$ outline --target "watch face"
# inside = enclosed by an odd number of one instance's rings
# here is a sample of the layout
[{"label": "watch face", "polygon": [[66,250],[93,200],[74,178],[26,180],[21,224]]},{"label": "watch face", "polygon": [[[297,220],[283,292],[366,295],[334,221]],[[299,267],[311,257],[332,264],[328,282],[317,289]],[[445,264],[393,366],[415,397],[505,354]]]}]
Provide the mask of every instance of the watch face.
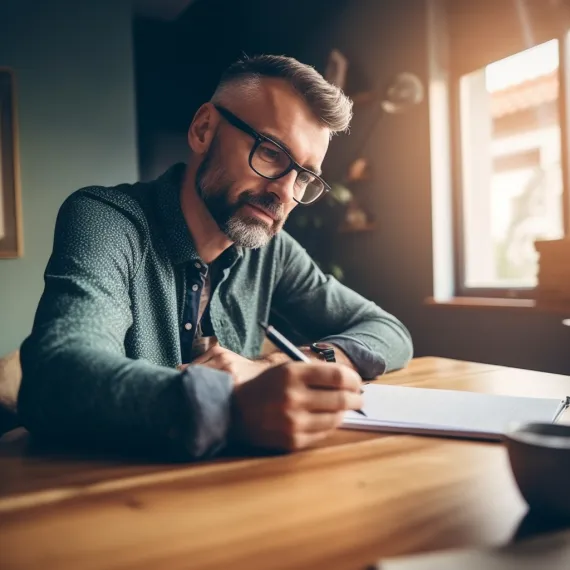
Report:
[{"label": "watch face", "polygon": [[315,344],[314,342],[314,347],[320,350],[328,350],[332,349],[331,345],[324,343],[316,342]]}]

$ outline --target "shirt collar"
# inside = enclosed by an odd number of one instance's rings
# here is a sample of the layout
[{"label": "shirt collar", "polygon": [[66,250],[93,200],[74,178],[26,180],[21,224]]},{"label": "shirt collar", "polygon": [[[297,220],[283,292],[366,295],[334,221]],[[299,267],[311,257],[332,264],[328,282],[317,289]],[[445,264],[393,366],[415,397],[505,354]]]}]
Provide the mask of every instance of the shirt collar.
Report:
[{"label": "shirt collar", "polygon": [[[186,169],[185,163],[178,163],[169,169],[155,181],[158,191],[158,209],[161,226],[165,234],[167,246],[172,260],[175,264],[181,264],[193,261],[203,262],[200,258],[183,214],[180,201],[180,194]],[[243,248],[231,245],[219,258],[222,268],[232,267],[243,254]]]}]

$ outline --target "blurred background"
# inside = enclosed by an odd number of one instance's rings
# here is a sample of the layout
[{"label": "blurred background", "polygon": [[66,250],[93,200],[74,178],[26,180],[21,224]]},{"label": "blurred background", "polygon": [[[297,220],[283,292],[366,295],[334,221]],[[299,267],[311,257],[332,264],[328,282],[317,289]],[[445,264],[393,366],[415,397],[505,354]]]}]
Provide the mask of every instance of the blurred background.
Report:
[{"label": "blurred background", "polygon": [[[66,196],[81,186],[150,180],[187,156],[186,132],[195,110],[211,95],[223,69],[243,54],[271,53],[288,55],[314,66],[355,100],[354,119],[350,134],[333,138],[323,175],[334,188],[327,200],[293,213],[286,227],[311,253],[323,269],[400,318],[411,329],[417,356],[432,355],[570,374],[570,307],[541,308],[533,299],[539,265],[534,240],[563,238],[567,230],[569,206],[567,123],[569,2],[562,0],[295,0],[280,3],[252,0],[3,0],[0,4],[0,64],[6,84],[3,116],[13,116],[13,151],[19,175],[20,215],[6,174],[0,202],[0,245],[19,223],[24,245],[22,255],[6,253],[0,261],[0,355],[16,349],[28,333],[43,286],[42,274],[51,250],[56,212]],[[4,144],[0,164],[6,173],[11,160]]]}]

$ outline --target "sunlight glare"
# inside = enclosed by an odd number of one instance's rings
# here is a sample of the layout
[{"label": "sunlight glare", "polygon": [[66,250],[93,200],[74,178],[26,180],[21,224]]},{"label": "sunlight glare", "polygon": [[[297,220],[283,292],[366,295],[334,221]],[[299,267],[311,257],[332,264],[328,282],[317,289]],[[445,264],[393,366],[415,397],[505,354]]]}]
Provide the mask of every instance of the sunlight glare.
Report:
[{"label": "sunlight glare", "polygon": [[531,79],[550,74],[558,68],[559,63],[558,40],[554,39],[489,65],[485,68],[487,92],[495,92]]}]

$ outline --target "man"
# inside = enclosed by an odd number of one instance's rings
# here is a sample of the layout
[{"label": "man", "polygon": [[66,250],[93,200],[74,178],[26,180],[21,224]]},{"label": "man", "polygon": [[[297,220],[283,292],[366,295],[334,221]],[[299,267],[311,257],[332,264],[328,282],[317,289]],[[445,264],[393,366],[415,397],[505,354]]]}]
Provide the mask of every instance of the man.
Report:
[{"label": "man", "polygon": [[[211,100],[199,108],[188,131],[189,164],[175,166],[154,182],[106,188],[88,187],[72,194],[61,207],[56,225],[53,252],[45,272],[45,287],[31,335],[20,348],[23,377],[19,398],[19,414],[30,432],[87,445],[153,452],[194,459],[214,455],[230,444],[285,450],[301,449],[329,435],[340,424],[344,411],[361,407],[360,381],[404,366],[413,354],[409,334],[398,320],[320,271],[294,239],[280,231],[292,208],[317,200],[329,188],[319,175],[331,135],[348,129],[352,102],[312,68],[282,56],[262,56],[237,62],[225,72]],[[264,334],[258,323],[278,315],[310,339],[327,345],[303,349],[315,359],[315,364],[293,363],[279,351],[259,359]]]}]

